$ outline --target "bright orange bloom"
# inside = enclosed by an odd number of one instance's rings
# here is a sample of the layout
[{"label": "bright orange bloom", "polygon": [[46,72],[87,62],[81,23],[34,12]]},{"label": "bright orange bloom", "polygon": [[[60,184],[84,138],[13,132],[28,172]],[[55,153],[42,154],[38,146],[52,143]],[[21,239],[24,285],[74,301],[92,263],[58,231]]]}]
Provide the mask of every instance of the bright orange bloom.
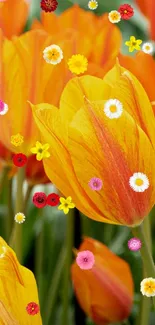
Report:
[{"label": "bright orange bloom", "polygon": [[78,300],[81,307],[90,318],[94,321],[96,325],[102,325],[122,321],[128,317],[131,311],[133,299],[133,284],[132,275],[128,264],[109,250],[105,245],[91,238],[85,238],[78,251],[90,250],[94,255],[95,259],[95,264],[91,270],[81,270],[75,262],[72,266],[71,270],[74,289]]},{"label": "bright orange bloom", "polygon": [[[32,105],[35,119],[42,135],[42,142],[49,143],[51,156],[44,163],[45,170],[49,178],[66,197],[71,196],[77,208],[90,218],[103,222],[133,226],[140,224],[144,218],[150,211],[155,202],[155,123],[152,107],[148,98],[143,88],[136,78],[130,73],[126,71],[117,64],[105,77],[104,80],[90,76],[86,76],[72,79],[67,85],[62,94],[60,102],[60,110],[48,104]],[[121,116],[111,119],[104,110],[108,99],[118,99]],[[102,187],[99,192],[92,190],[89,185],[90,180],[95,177],[101,179],[103,183]],[[134,180],[132,176],[137,173],[143,173],[145,189],[137,191],[137,186],[140,186],[143,180],[137,178],[133,187]]]},{"label": "bright orange bloom", "polygon": [[[87,73],[93,75],[101,77],[114,65],[115,61],[120,49],[121,45],[122,37],[119,28],[113,24],[110,24],[107,13],[99,17],[90,11],[86,11],[81,8],[77,5],[73,5],[73,6],[65,11],[59,16],[57,16],[53,13],[46,13],[42,11],[41,16],[41,22],[35,20],[32,25],[32,29],[40,29],[44,30],[53,35],[60,33],[63,31],[68,35],[69,42],[66,50],[66,54],[70,57],[74,54],[80,53],[87,57],[89,63]],[[87,28],[85,27],[87,22]]]},{"label": "bright orange bloom", "polygon": [[136,0],[136,2],[143,14],[149,19],[150,25],[150,36],[152,40],[155,40],[155,21],[154,17],[155,9],[155,1],[153,0]]},{"label": "bright orange bloom", "polygon": [[[65,41],[58,40],[57,36],[52,36],[43,31],[30,31],[17,38],[10,41],[3,39],[2,33],[0,36],[0,99],[8,105],[8,112],[0,118],[0,141],[11,151],[15,153],[19,152],[19,151],[29,156],[31,153],[30,149],[35,145],[36,141],[39,141],[39,132],[34,122],[28,100],[35,104],[45,101],[53,104],[57,104],[59,100],[61,92],[64,86],[63,78],[60,77],[65,65],[64,61],[56,67],[52,65],[47,64],[43,57],[43,50],[48,46],[56,42],[63,48]],[[23,136],[24,141],[22,145],[17,147],[11,144],[11,136],[18,134],[18,133]],[[68,80],[70,76],[64,74],[64,78]]]},{"label": "bright orange bloom", "polygon": [[0,236],[0,275],[1,273],[0,282],[0,324],[9,325],[16,325],[20,324],[24,325],[31,324],[38,325],[42,325],[42,322],[40,312],[34,316],[29,315],[26,309],[27,305],[31,302],[35,302],[38,306],[39,304],[38,295],[36,283],[34,276],[32,272],[26,268],[20,265],[14,252]]},{"label": "bright orange bloom", "polygon": [[0,3],[0,27],[7,38],[11,39],[12,36],[18,35],[22,32],[27,20],[29,12],[30,1],[24,0],[7,0],[3,3],[4,4]]}]

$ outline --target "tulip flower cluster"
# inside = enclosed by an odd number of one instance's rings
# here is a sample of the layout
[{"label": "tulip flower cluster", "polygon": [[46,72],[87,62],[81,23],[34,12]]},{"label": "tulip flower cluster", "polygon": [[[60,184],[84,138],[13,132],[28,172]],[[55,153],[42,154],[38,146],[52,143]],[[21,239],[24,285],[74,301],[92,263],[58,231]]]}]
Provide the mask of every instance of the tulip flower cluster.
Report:
[{"label": "tulip flower cluster", "polygon": [[[123,233],[126,226],[134,233],[132,238],[126,238],[126,247],[131,255],[141,255],[146,278],[140,280],[138,297],[142,299],[139,319],[142,325],[149,325],[150,306],[143,297],[152,300],[155,306],[155,269],[151,251],[151,236],[148,216],[155,203],[155,106],[154,85],[155,63],[152,55],[154,46],[152,42],[144,42],[135,35],[124,41],[120,30],[115,24],[122,20],[127,25],[127,20],[132,19],[136,11],[130,4],[117,4],[118,10],[113,10],[100,16],[94,13],[100,9],[100,2],[93,0],[87,2],[87,10],[81,9],[77,2],[58,16],[60,1],[52,0],[42,0],[38,6],[40,13],[40,19],[33,17],[33,0],[0,0],[0,193],[2,197],[2,205],[6,204],[8,216],[5,223],[7,242],[0,236],[0,325],[54,324],[53,317],[56,302],[60,299],[60,309],[62,313],[61,325],[67,325],[69,321],[69,304],[72,298],[70,294],[71,281],[73,293],[76,297],[74,307],[91,319],[97,325],[124,324],[131,315],[134,299],[134,282],[129,263],[117,255],[103,243],[85,235],[85,226],[81,231],[81,221],[86,217],[100,223],[103,231],[120,227]],[[50,248],[50,243],[55,236],[52,223],[55,218],[61,223],[61,217],[66,219],[66,238],[60,259],[54,267],[52,287],[48,281],[48,271],[52,272],[50,262],[54,260]],[[155,40],[155,28],[153,12],[154,4],[152,0],[135,0],[140,9],[149,20],[151,41]],[[35,262],[37,283],[32,272],[20,264],[25,262],[26,251],[25,246],[33,246],[33,238],[37,243]],[[51,182],[56,190],[47,193],[46,189],[34,191],[31,202],[32,214],[30,218],[28,206],[31,191],[38,184],[46,184]],[[135,56],[126,56],[121,53],[122,38],[130,52],[139,51]],[[61,278],[64,286],[62,297],[58,297]],[[47,275],[45,291],[42,284],[43,275]],[[58,240],[52,244],[57,255]],[[28,186],[26,196],[23,190],[26,181]],[[75,324],[80,325],[81,321],[75,315]],[[64,221],[57,228],[59,236]],[[94,222],[87,219],[92,231]],[[43,215],[50,211],[49,220]],[[44,227],[45,220],[49,223],[49,227]],[[76,256],[73,262],[73,252]],[[33,228],[35,233],[32,237]],[[39,298],[37,284],[39,288]]]}]

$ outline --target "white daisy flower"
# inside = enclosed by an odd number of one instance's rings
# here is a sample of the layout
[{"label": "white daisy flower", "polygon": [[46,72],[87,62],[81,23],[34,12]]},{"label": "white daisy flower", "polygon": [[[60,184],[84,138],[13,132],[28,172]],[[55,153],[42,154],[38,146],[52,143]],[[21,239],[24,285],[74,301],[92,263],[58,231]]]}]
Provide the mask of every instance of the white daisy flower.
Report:
[{"label": "white daisy flower", "polygon": [[154,50],[153,44],[151,42],[147,42],[143,44],[142,47],[142,51],[148,54],[152,54]]},{"label": "white daisy flower", "polygon": [[105,115],[111,119],[115,119],[120,117],[122,114],[123,110],[123,106],[122,104],[119,100],[115,99],[109,99],[104,105],[104,111]]},{"label": "white daisy flower", "polygon": [[8,111],[8,105],[1,100],[0,101],[0,115],[5,115]]},{"label": "white daisy flower", "polygon": [[140,290],[143,295],[148,297],[152,297],[155,296],[155,279],[150,277],[151,278],[146,278],[141,281],[140,286]]},{"label": "white daisy flower", "polygon": [[88,3],[88,8],[92,10],[95,10],[98,6],[98,2],[95,0],[90,0]]},{"label": "white daisy flower", "polygon": [[130,187],[136,192],[143,192],[147,189],[149,188],[149,182],[148,178],[145,174],[138,172],[136,173],[135,173],[130,177],[129,182]]},{"label": "white daisy flower", "polygon": [[20,212],[16,214],[14,218],[15,221],[20,224],[23,223],[24,223],[24,222],[26,218],[24,214]]},{"label": "white daisy flower", "polygon": [[47,63],[51,64],[56,65],[61,62],[61,61],[63,58],[63,52],[59,46],[54,44],[52,45],[51,45],[45,48],[43,52],[43,57]]},{"label": "white daisy flower", "polygon": [[120,22],[121,18],[121,14],[117,11],[116,10],[112,10],[108,15],[109,21],[112,23],[116,23]]}]

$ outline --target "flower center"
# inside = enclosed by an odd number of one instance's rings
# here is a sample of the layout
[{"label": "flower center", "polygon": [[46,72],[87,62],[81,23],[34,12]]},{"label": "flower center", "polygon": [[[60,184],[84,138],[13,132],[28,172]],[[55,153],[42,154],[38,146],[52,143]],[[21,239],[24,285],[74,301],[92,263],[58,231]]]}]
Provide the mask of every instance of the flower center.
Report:
[{"label": "flower center", "polygon": [[124,10],[125,15],[127,12],[127,10]]},{"label": "flower center", "polygon": [[137,178],[135,182],[136,185],[139,186],[143,185],[143,180],[139,178]]},{"label": "flower center", "polygon": [[137,43],[138,42],[134,41],[132,42],[132,46],[135,46]]},{"label": "flower center", "polygon": [[88,262],[88,260],[85,256],[84,261],[84,262]]},{"label": "flower center", "polygon": [[110,107],[110,111],[113,113],[117,111],[117,109],[116,105],[111,105]]},{"label": "flower center", "polygon": [[40,197],[39,196],[37,200],[39,203],[43,203],[44,202],[44,198]]},{"label": "flower center", "polygon": [[150,46],[147,45],[145,48],[146,50],[150,50]]},{"label": "flower center", "polygon": [[38,152],[41,153],[43,152],[43,149],[39,148],[41,149],[38,149]]},{"label": "flower center", "polygon": [[50,49],[47,55],[49,60],[57,60],[60,56],[59,52],[55,49],[52,49],[51,51]]}]

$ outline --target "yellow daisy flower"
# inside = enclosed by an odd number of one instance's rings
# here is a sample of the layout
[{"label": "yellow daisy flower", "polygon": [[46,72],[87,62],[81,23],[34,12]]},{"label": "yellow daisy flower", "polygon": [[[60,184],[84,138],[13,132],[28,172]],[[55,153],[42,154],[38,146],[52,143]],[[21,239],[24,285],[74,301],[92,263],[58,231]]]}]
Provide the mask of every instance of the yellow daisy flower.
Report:
[{"label": "yellow daisy flower", "polygon": [[36,145],[35,147],[31,148],[31,152],[34,154],[36,154],[36,158],[39,162],[40,161],[44,158],[48,158],[50,157],[50,153],[48,152],[49,146],[50,148],[49,144],[45,144],[43,145],[38,141],[37,140]]},{"label": "yellow daisy flower", "polygon": [[22,135],[18,133],[19,134],[13,135],[11,137],[11,144],[12,144],[17,147],[19,146],[24,142],[23,137]]},{"label": "yellow daisy flower", "polygon": [[141,50],[140,44],[142,43],[142,40],[138,39],[137,41],[136,38],[133,36],[131,36],[129,41],[126,41],[125,44],[126,45],[129,47],[129,52],[133,52],[135,50]]},{"label": "yellow daisy flower", "polygon": [[70,196],[66,198],[66,199],[62,197],[60,197],[60,201],[61,203],[58,208],[60,210],[64,210],[62,211],[66,214],[68,214],[69,210],[69,209],[73,209],[75,206],[76,205],[72,202],[72,198]]},{"label": "yellow daisy flower", "polygon": [[141,293],[145,296],[150,297],[155,296],[155,279],[150,277],[151,278],[146,278],[141,281],[140,288]]},{"label": "yellow daisy flower", "polygon": [[95,0],[90,0],[88,3],[88,8],[92,10],[95,10],[98,6],[98,2]]},{"label": "yellow daisy flower", "polygon": [[20,224],[23,223],[24,223],[25,219],[26,219],[24,214],[20,212],[16,214],[14,218],[15,221]]},{"label": "yellow daisy flower", "polygon": [[83,73],[87,70],[88,62],[87,58],[83,55],[79,54],[75,54],[77,55],[72,55],[72,56],[68,61],[69,70],[73,73],[78,74],[76,75]]}]

